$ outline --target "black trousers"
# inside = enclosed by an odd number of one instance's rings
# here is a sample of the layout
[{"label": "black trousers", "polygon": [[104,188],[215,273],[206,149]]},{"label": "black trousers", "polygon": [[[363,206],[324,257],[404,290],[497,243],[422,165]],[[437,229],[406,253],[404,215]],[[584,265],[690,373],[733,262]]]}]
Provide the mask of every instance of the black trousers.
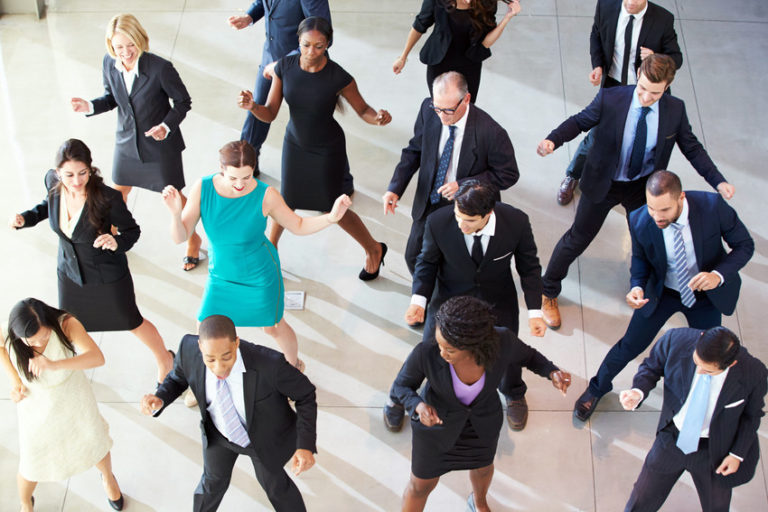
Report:
[{"label": "black trousers", "polygon": [[429,198],[427,198],[427,205],[424,213],[420,219],[414,219],[412,223],[411,230],[407,242],[404,256],[406,261],[407,267],[411,275],[413,275],[417,259],[421,251],[425,226],[428,216],[439,208],[452,204],[452,202],[443,198],[436,204],[429,204]]},{"label": "black trousers", "polygon": [[229,485],[234,464],[239,455],[246,455],[250,457],[259,483],[266,493],[276,512],[305,512],[306,510],[302,497],[297,487],[282,467],[278,468],[267,467],[259,458],[251,446],[243,448],[227,440],[212,423],[206,428],[207,436],[203,440],[204,471],[194,495],[193,512],[213,512],[217,510]]},{"label": "black trousers", "polygon": [[[715,473],[716,468],[710,460],[707,438],[701,438],[697,452],[686,455],[675,445],[679,433],[673,422],[660,432],[645,460],[640,474],[635,484],[624,512],[652,512],[660,509],[677,481],[685,470],[690,473],[695,485],[703,512],[725,512],[729,510],[732,493],[732,488],[723,484],[723,477]],[[716,461],[717,466],[722,461]]]},{"label": "black trousers", "polygon": [[560,239],[553,252],[542,280],[544,295],[551,298],[557,297],[561,291],[561,281],[566,277],[570,266],[576,258],[582,254],[599,232],[608,214],[613,207],[620,204],[624,207],[627,215],[632,211],[646,204],[645,191],[647,176],[636,180],[627,182],[613,181],[605,198],[599,202],[592,202],[585,194],[581,195],[573,224],[567,232]]}]

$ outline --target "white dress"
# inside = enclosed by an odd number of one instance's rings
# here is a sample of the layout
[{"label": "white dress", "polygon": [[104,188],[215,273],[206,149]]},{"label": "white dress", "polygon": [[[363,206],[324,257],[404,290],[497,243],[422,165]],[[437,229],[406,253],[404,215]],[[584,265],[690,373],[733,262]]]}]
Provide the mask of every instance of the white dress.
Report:
[{"label": "white dress", "polygon": [[[46,370],[36,380],[28,381],[23,372],[17,370],[21,379],[28,390],[26,397],[17,404],[19,436],[19,472],[23,478],[34,482],[64,480],[93,466],[108,453],[112,445],[108,425],[99,412],[91,386],[82,370]],[[51,330],[51,335],[43,355],[50,360],[59,360],[74,356],[63,345],[55,332]],[[16,359],[12,346],[8,345],[11,360],[15,366]]]}]

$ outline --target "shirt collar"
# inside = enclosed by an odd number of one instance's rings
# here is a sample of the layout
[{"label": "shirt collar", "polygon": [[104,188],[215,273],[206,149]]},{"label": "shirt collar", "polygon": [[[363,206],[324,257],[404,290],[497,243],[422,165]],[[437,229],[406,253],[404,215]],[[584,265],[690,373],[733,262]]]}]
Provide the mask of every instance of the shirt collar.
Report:
[{"label": "shirt collar", "polygon": [[[647,1],[645,7],[638,13],[633,15],[635,18],[635,22],[638,22],[642,20],[648,8],[648,4]],[[625,22],[630,15],[626,10],[622,1],[621,6],[619,19]]]},{"label": "shirt collar", "polygon": [[468,114],[471,107],[471,103],[470,105],[467,105],[467,109],[466,109],[464,114],[458,121],[453,124],[453,126],[455,126],[459,132],[463,132],[466,125]]},{"label": "shirt collar", "polygon": [[687,198],[683,198],[683,206],[680,214],[678,218],[675,223],[682,227],[689,225],[689,210],[687,200]]},{"label": "shirt collar", "polygon": [[141,55],[135,64],[134,68],[130,71],[126,70],[119,58],[114,58],[114,64],[116,69],[125,75],[132,76],[138,76],[139,74],[138,70],[139,66],[139,62],[141,58]]},{"label": "shirt collar", "polygon": [[474,236],[480,236],[485,235],[489,236],[494,236],[495,232],[495,227],[496,223],[495,212],[491,211],[489,219],[485,226],[479,231],[471,234]]}]

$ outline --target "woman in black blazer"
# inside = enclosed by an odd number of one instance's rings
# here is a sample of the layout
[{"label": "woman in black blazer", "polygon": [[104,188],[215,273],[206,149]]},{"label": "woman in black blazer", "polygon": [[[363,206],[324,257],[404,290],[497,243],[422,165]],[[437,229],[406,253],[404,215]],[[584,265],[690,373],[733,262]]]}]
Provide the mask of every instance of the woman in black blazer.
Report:
[{"label": "woman in black blazer", "polygon": [[[165,347],[162,338],[154,325],[142,317],[136,305],[133,283],[125,254],[136,242],[140,235],[140,229],[127,209],[120,193],[104,184],[98,169],[93,167],[89,148],[79,139],[68,139],[58,150],[55,170],[49,170],[45,178],[48,196],[35,207],[11,218],[10,225],[17,229],[31,227],[48,218],[51,228],[60,238],[57,264],[59,307],[77,317],[88,331],[111,331],[130,330],[151,350],[156,359],[158,383],[162,381],[173,365],[173,356]],[[112,235],[112,227],[116,228],[116,234]]]},{"label": "woman in black blazer", "polygon": [[467,81],[472,104],[476,101],[479,87],[482,64],[491,54],[490,48],[501,35],[508,22],[520,12],[519,0],[500,0],[508,4],[508,9],[500,23],[496,24],[497,0],[423,0],[421,10],[416,17],[409,33],[403,53],[393,63],[393,72],[398,75],[405,65],[408,56],[412,48],[425,32],[434,24],[432,33],[420,51],[420,61],[427,65],[427,83],[431,96],[432,92],[432,83],[437,76],[448,71],[456,71],[464,75]]},{"label": "woman in black blazer", "polygon": [[[436,314],[436,343],[424,342],[416,346],[401,369],[393,386],[393,392],[411,414],[412,442],[412,473],[403,498],[403,511],[423,511],[429,494],[437,484],[441,475],[454,470],[469,470],[473,492],[468,499],[469,509],[488,510],[486,496],[492,480],[494,459],[500,430],[503,424],[503,410],[496,390],[509,365],[524,366],[542,376],[551,379],[554,386],[564,394],[570,383],[570,374],[561,370],[536,350],[525,344],[506,328],[494,327],[495,320],[489,304],[471,296],[458,296],[445,301]],[[420,396],[417,391],[426,377],[427,382]]]},{"label": "woman in black blazer", "polygon": [[[121,14],[113,17],[108,24],[106,34],[106,46],[108,53],[103,60],[104,95],[90,102],[81,98],[71,98],[72,110],[92,116],[118,108],[116,142],[113,160],[112,180],[126,202],[133,185],[160,193],[166,185],[172,185],[179,191],[185,186],[181,153],[186,147],[179,127],[191,107],[191,99],[176,70],[170,62],[149,52],[149,41],[147,33],[135,17],[129,14]],[[183,269],[190,270],[198,264],[201,239],[195,232],[189,239]]]}]

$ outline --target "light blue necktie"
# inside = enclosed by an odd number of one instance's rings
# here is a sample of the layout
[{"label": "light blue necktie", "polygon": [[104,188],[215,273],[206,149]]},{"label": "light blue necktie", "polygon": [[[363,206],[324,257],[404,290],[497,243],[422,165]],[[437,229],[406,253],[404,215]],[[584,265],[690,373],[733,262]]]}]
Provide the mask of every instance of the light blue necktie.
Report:
[{"label": "light blue necktie", "polygon": [[697,450],[706,412],[708,405],[710,390],[711,376],[707,374],[701,374],[698,379],[689,403],[682,429],[679,433],[676,445],[683,453],[688,454]]},{"label": "light blue necktie", "polygon": [[250,442],[247,432],[243,426],[238,415],[232,398],[230,389],[226,379],[217,379],[216,404],[224,424],[224,430],[223,435],[232,442],[242,447],[248,446]]},{"label": "light blue necktie", "polygon": [[694,293],[687,285],[693,277],[688,267],[687,257],[682,233],[683,225],[676,223],[671,223],[670,227],[673,228],[673,232],[674,262],[681,301],[684,306],[690,308],[694,305],[696,301]]},{"label": "light blue necktie", "polygon": [[456,126],[452,125],[447,127],[449,128],[449,136],[446,142],[439,161],[437,172],[434,183],[433,189],[430,195],[430,204],[436,204],[440,201],[441,196],[437,191],[444,183],[447,172],[453,151]]}]

